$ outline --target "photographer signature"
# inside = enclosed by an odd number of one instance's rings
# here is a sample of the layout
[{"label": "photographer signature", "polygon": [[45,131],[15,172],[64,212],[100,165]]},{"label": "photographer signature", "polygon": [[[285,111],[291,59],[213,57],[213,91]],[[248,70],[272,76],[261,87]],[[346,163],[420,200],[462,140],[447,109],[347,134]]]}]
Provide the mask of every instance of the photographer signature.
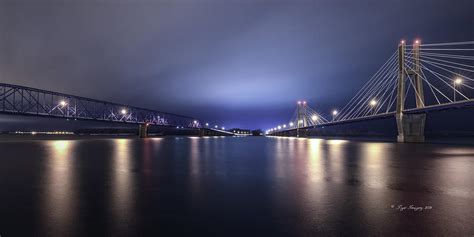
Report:
[{"label": "photographer signature", "polygon": [[392,203],[391,208],[397,210],[401,212],[406,211],[410,211],[419,212],[427,210],[432,210],[433,208],[434,207],[427,205],[428,206],[423,206],[407,205],[409,206],[401,205],[393,205]]}]

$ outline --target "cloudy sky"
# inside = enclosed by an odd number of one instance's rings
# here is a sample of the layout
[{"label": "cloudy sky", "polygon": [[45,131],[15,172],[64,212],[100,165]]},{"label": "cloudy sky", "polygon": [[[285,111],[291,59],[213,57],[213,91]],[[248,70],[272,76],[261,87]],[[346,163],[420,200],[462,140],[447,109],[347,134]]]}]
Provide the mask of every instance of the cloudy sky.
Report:
[{"label": "cloudy sky", "polygon": [[292,115],[296,100],[305,99],[322,114],[329,114],[330,109],[342,107],[394,51],[400,39],[411,40],[418,37],[424,42],[445,42],[474,40],[474,0],[379,1],[293,0],[278,1],[248,0],[64,0],[0,0],[0,82],[22,85],[198,117],[203,120],[231,127],[264,128],[287,121]]}]

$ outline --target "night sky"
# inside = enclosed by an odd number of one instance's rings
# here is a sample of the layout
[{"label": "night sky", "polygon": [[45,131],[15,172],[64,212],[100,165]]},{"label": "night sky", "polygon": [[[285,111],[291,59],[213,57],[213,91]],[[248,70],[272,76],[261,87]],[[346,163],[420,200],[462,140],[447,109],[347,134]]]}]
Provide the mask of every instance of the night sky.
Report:
[{"label": "night sky", "polygon": [[474,40],[474,0],[383,1],[377,0],[320,1],[180,0],[123,0],[119,1],[105,0],[0,0],[0,82],[22,85],[187,115],[228,127],[265,128],[290,120],[297,99],[306,99],[312,107],[323,114],[329,114],[331,109],[343,106],[395,50],[400,39],[412,40],[418,36],[423,42],[432,43]]}]

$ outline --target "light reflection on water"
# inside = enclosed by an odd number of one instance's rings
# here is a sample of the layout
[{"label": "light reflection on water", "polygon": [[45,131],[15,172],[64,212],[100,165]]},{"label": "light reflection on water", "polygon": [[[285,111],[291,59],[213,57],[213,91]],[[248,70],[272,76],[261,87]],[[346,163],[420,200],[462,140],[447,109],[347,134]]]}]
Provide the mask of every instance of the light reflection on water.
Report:
[{"label": "light reflection on water", "polygon": [[[134,198],[133,196],[135,192],[134,182],[132,170],[134,156],[131,152],[132,146],[132,140],[128,139],[115,139],[113,142],[113,150],[111,162],[111,167],[112,171],[110,201],[112,209],[114,222],[118,223],[122,226],[127,226],[132,225],[134,220],[132,212]],[[123,228],[121,231],[125,231]]]},{"label": "light reflection on water", "polygon": [[[467,233],[473,229],[466,224],[472,219],[473,187],[474,147],[419,144],[406,144],[299,138],[191,138],[175,138],[68,140],[24,142],[22,146],[36,144],[47,152],[39,158],[33,153],[16,159],[29,159],[43,169],[30,169],[27,174],[39,173],[40,181],[35,189],[40,190],[39,195],[31,205],[39,206],[40,229],[52,235],[67,235],[87,227],[97,214],[104,220],[104,233],[111,235],[119,233],[126,235],[141,233],[141,228],[152,229],[159,233],[163,227],[176,222],[185,226],[196,221],[204,228],[215,228],[218,233],[228,233],[233,223],[250,230],[278,233],[311,234],[327,234],[340,229],[352,230],[365,235],[391,233],[409,228],[409,233],[434,234]],[[418,217],[408,218],[392,209],[390,205],[430,205],[434,207],[429,218]],[[0,148],[7,153],[11,149],[19,149],[9,143],[0,143]],[[94,199],[80,200],[81,197],[95,195]],[[14,208],[25,204],[21,202],[8,205]],[[15,219],[1,219],[7,223]],[[161,228],[152,228],[161,222]],[[213,225],[220,220],[221,225]],[[253,226],[258,221],[259,227]]]},{"label": "light reflection on water", "polygon": [[45,222],[43,228],[48,232],[54,235],[58,235],[72,231],[73,224],[77,210],[77,194],[76,190],[78,181],[76,175],[77,170],[74,167],[74,159],[78,158],[74,156],[75,142],[71,141],[46,141],[44,145],[49,153],[45,158],[44,179],[42,182],[44,188],[42,194],[42,218]]}]

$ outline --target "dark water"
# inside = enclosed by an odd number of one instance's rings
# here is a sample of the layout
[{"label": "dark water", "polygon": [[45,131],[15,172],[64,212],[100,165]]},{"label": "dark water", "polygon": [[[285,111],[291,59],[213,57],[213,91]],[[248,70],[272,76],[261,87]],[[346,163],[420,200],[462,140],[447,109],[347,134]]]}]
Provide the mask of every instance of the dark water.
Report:
[{"label": "dark water", "polygon": [[109,235],[116,236],[168,234],[173,235],[207,235],[270,236],[281,235],[304,236],[327,235],[381,235],[388,236],[421,235],[474,236],[474,146],[461,145],[423,144],[405,144],[340,140],[253,137],[247,138],[181,138],[119,139],[22,140],[4,139],[0,141],[0,233],[1,237],[30,235],[53,236],[78,236]]}]

